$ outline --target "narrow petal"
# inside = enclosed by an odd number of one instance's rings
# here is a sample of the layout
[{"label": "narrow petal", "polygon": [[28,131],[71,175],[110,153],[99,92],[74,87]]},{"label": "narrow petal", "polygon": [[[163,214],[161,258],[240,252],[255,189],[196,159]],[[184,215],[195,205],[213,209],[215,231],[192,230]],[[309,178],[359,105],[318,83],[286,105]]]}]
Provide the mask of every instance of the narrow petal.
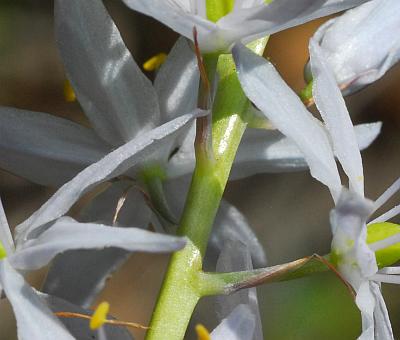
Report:
[{"label": "narrow petal", "polygon": [[45,305],[41,300],[37,293],[27,284],[22,276],[10,265],[7,259],[0,262],[0,281],[6,295],[12,306],[17,322],[18,339],[23,340],[73,340],[74,338],[61,323]]},{"label": "narrow petal", "polygon": [[376,302],[373,293],[372,293],[369,281],[364,281],[360,287],[357,292],[356,303],[361,312],[362,322],[362,333],[358,339],[359,340],[370,340],[375,339],[374,334],[375,334],[374,311],[376,306]]},{"label": "narrow petal", "polygon": [[381,292],[380,285],[376,283],[371,281],[370,284],[372,293],[375,299],[374,319],[375,327],[375,338],[385,340],[392,340],[394,339],[390,320],[386,305]]},{"label": "narrow petal", "polygon": [[205,36],[217,29],[217,25],[207,20],[202,14],[204,15],[204,10],[193,7],[192,1],[159,0],[158,0],[122,0],[126,5],[132,9],[152,17],[161,22],[180,34],[188,38],[193,40],[193,27],[196,27],[199,36],[203,42]]},{"label": "narrow petal", "polygon": [[[210,238],[208,252],[217,253],[219,254],[223,249],[224,243],[230,240],[240,240],[247,248],[250,253],[253,263],[258,267],[266,266],[267,261],[265,252],[262,245],[260,243],[244,215],[237,209],[226,201],[222,200],[214,223],[214,227]],[[245,270],[249,268],[235,269],[230,270]]]},{"label": "narrow petal", "polygon": [[62,187],[37,211],[28,219],[17,227],[17,238],[22,239],[28,237],[29,233],[43,225],[50,222],[66,213],[82,194],[97,184],[122,174],[129,169],[131,172],[147,163],[164,163],[169,154],[168,150],[173,146],[176,139],[192,120],[205,112],[195,111],[191,113],[184,115],[153,130],[146,134],[140,136],[118,148],[96,163],[91,165],[80,173],[73,179]]},{"label": "narrow petal", "polygon": [[[116,182],[112,182],[106,190],[100,193],[88,203],[88,205],[83,208],[78,218],[79,221],[89,223],[93,222],[107,224],[115,224],[115,226],[124,227],[128,226],[141,228],[146,227],[150,219],[152,213],[145,201],[141,188],[131,182],[124,180],[120,180]],[[117,215],[115,223],[114,220],[118,203],[123,196],[125,199],[124,203]]]},{"label": "narrow petal", "polygon": [[10,229],[8,223],[4,210],[2,202],[0,197],[0,240],[1,244],[4,248],[7,253],[7,254],[11,254],[14,250],[14,243]]},{"label": "narrow petal", "polygon": [[230,179],[238,179],[261,173],[271,173],[286,172],[304,170],[309,168],[303,154],[295,143],[277,130],[248,129],[245,133],[238,150],[230,176]]},{"label": "narrow petal", "polygon": [[[114,248],[109,248],[100,250],[79,250],[67,251],[57,256],[52,262],[45,281],[42,291],[49,294],[54,295],[81,306],[88,307],[92,305],[97,295],[103,288],[107,280],[125,261],[130,256],[130,252],[122,249]],[[116,206],[118,201],[124,194],[129,187],[129,183],[122,181],[123,182],[114,183],[107,190],[96,197],[80,215],[80,221],[87,222],[97,222],[112,225]],[[119,213],[116,225],[126,227],[130,226],[139,227],[147,227],[151,213],[149,209],[145,204],[141,193],[134,189],[130,189],[128,193],[124,205]]]},{"label": "narrow petal", "polygon": [[323,52],[314,39],[310,39],[310,55],[311,67],[314,80],[313,85],[313,95],[317,107],[323,119],[332,139],[334,151],[337,157],[349,179],[350,188],[362,196],[364,195],[364,181],[362,161],[353,125],[340,90],[336,83],[335,77],[324,59]]},{"label": "narrow petal", "polygon": [[378,223],[385,222],[390,219],[400,214],[400,205],[398,205],[381,215],[376,218],[370,222],[368,222],[372,224],[374,223]]},{"label": "narrow petal", "polygon": [[234,11],[221,19],[217,23],[220,28],[226,35],[225,40],[230,41],[233,43],[241,40],[245,43],[249,42],[257,38],[273,34],[291,27],[297,26],[320,17],[326,16],[361,4],[369,0],[282,0],[274,1],[267,5],[263,4],[256,6],[244,8],[240,10]]},{"label": "narrow petal", "polygon": [[[261,320],[259,312],[257,296],[257,292],[255,288],[251,288],[234,293],[229,296],[221,296],[217,297],[217,313],[220,319],[228,317],[230,313],[233,313],[237,306],[244,305],[250,310],[254,321],[254,325],[253,336],[249,337],[245,337],[242,339],[257,340],[263,340],[262,331]],[[253,268],[251,256],[249,250],[250,248],[239,239],[232,238],[226,240],[226,241],[217,262],[216,271],[219,272],[226,272],[252,270]]]},{"label": "narrow petal", "polygon": [[374,123],[370,123],[355,125],[354,127],[356,135],[358,145],[360,150],[363,150],[370,146],[375,140],[381,132],[382,124],[381,122],[376,122]]},{"label": "narrow petal", "polygon": [[97,296],[104,287],[108,278],[122,266],[131,254],[129,251],[122,249],[112,247],[99,250],[75,250],[67,251],[58,255],[53,261],[42,289],[43,292],[49,294],[59,297],[86,308],[90,307],[94,303]]},{"label": "narrow petal", "polygon": [[47,264],[58,254],[67,250],[80,249],[99,249],[115,247],[131,251],[156,252],[169,252],[181,249],[186,244],[185,239],[166,235],[159,234],[136,228],[123,228],[106,226],[106,225],[86,223],[79,223],[70,218],[61,218],[45,231],[36,238],[28,240],[19,247],[15,253],[10,256],[10,260],[15,268],[23,270],[27,269],[32,270],[37,269]]},{"label": "narrow petal", "polygon": [[253,53],[242,45],[236,45],[233,50],[235,60],[240,81],[246,94],[267,117],[272,123],[278,129],[295,143],[303,153],[306,160],[310,168],[311,175],[329,187],[334,199],[336,199],[341,187],[341,183],[328,137],[324,128],[317,119],[312,116],[305,108],[298,96],[286,85],[272,65],[271,63]]},{"label": "narrow petal", "polygon": [[246,305],[241,304],[236,307],[229,316],[225,319],[215,328],[211,334],[211,340],[236,340],[253,339],[255,323],[254,316],[249,307]]},{"label": "narrow petal", "polygon": [[0,167],[15,174],[42,185],[60,186],[70,179],[87,166],[99,160],[110,150],[110,146],[98,137],[93,131],[71,121],[43,113],[21,110],[13,108],[1,107],[0,112]]},{"label": "narrow petal", "polygon": [[116,26],[104,7],[102,1],[96,0],[71,0],[67,1],[57,0],[55,4],[55,30],[59,48],[68,76],[80,103],[89,119],[100,136],[113,145],[119,145],[130,140],[140,133],[148,131],[159,123],[159,111],[156,93],[151,83],[136,64],[124,43]]},{"label": "narrow petal", "polygon": [[371,276],[371,280],[384,283],[396,284],[400,284],[400,277],[399,275],[395,275],[379,274],[379,271],[378,274],[373,274],[375,275]]},{"label": "narrow petal", "polygon": [[[303,154],[295,143],[277,130],[253,129],[247,129],[239,146],[230,175],[230,180],[240,179],[261,173],[269,173],[282,172],[301,171],[307,169],[308,165]],[[194,148],[195,126],[193,126],[185,138],[177,153],[169,160],[167,169],[168,177],[173,178],[189,174],[194,170],[195,161]],[[361,124],[354,127],[359,148],[362,150],[366,148],[376,139],[380,132],[382,124],[380,121],[375,123]]]},{"label": "narrow petal", "polygon": [[157,74],[154,84],[159,100],[162,123],[175,118],[180,115],[193,111],[196,107],[197,101],[197,95],[199,83],[199,74],[196,57],[187,39],[180,37],[170,52],[166,61],[161,67]]},{"label": "narrow petal", "polygon": [[366,243],[367,230],[366,225],[366,220],[370,215],[373,208],[373,203],[361,196],[347,189],[343,189],[335,208],[330,212],[330,219],[333,237],[332,244],[332,252],[338,255],[341,259],[338,264],[338,268],[341,273],[352,286],[357,290],[363,280],[376,273],[378,269],[376,261],[375,254]]},{"label": "narrow petal", "polygon": [[[79,340],[87,340],[91,339],[96,340],[101,340],[97,335],[97,331],[92,331],[88,325],[88,320],[80,318],[61,318],[59,319],[74,337]],[[77,313],[91,316],[93,314],[93,310],[85,309],[67,301],[50,295],[39,293],[39,295],[49,308],[54,312],[66,312]],[[111,340],[133,340],[133,338],[129,331],[124,327],[113,325],[106,325],[101,326],[105,330],[106,339]],[[114,318],[107,316],[112,320]]]},{"label": "narrow petal", "polygon": [[396,234],[392,236],[391,236],[379,241],[373,243],[368,246],[374,251],[374,252],[391,246],[395,244],[400,243],[400,234]]},{"label": "narrow petal", "polygon": [[400,177],[387,189],[386,189],[384,193],[375,201],[374,206],[374,210],[376,210],[378,209],[388,201],[394,194],[400,190]]}]

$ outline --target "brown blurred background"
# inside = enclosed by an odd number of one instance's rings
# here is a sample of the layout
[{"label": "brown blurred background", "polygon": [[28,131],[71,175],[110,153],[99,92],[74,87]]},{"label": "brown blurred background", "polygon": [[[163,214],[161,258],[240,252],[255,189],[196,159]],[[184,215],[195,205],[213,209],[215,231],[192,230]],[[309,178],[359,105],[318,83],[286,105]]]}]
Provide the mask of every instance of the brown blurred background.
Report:
[{"label": "brown blurred background", "polygon": [[[325,254],[329,251],[331,238],[328,216],[332,204],[327,190],[311,178],[307,171],[298,173],[261,175],[229,183],[225,197],[245,214],[265,247],[270,266],[314,253]],[[63,92],[64,74],[53,36],[52,0],[1,0],[0,5],[0,105],[55,114],[87,124],[78,103],[64,102]],[[266,286],[258,289],[265,339],[355,339],[360,333],[360,317],[345,289],[330,272],[309,278]],[[367,197],[374,199],[400,175],[399,135],[400,115],[400,67],[396,66],[382,79],[346,100],[355,123],[383,120],[383,130],[377,141],[363,154]],[[148,324],[152,309],[168,259],[168,256],[135,254],[111,280],[99,298],[111,302],[111,314],[120,319]],[[175,33],[151,19],[129,10],[119,0],[104,1],[118,26],[127,45],[139,65],[158,52],[168,52],[177,37]],[[268,42],[266,55],[276,66],[286,81],[298,92],[304,85],[302,69],[308,58],[307,44],[310,37],[323,20],[319,20],[275,35]],[[0,170],[0,194],[11,225],[15,226],[43,203],[54,190],[36,185]],[[396,336],[400,337],[400,301],[399,297],[400,287],[385,284],[383,288]],[[14,320],[7,301],[0,301],[0,339],[10,340],[15,337]],[[214,300],[209,298],[200,303],[194,316],[194,322],[201,322],[211,329],[216,325],[211,311]],[[32,283],[38,287],[46,270],[28,276]],[[133,331],[136,339],[143,339],[143,331]],[[388,208],[399,201],[400,194],[388,204]],[[188,339],[194,337],[192,324],[188,333]]]}]

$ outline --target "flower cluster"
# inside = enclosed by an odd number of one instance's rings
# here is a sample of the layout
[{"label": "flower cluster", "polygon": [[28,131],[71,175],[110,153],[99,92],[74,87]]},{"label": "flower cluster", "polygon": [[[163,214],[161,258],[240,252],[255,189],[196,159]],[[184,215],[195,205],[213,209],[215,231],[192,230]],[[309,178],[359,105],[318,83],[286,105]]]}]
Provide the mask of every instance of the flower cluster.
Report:
[{"label": "flower cluster", "polygon": [[[400,48],[400,6],[397,0],[277,0],[273,1],[257,0],[122,0],[129,8],[155,18],[182,35],[162,62],[152,83],[136,63],[101,0],[55,0],[55,30],[57,43],[69,82],[89,122],[90,127],[48,114],[0,106],[0,167],[38,184],[57,188],[55,194],[27,219],[16,227],[13,238],[0,201],[0,289],[11,303],[16,317],[19,339],[83,339],[89,331],[86,324],[72,324],[56,317],[61,312],[87,313],[108,278],[132,252],[174,252],[147,339],[182,338],[194,308],[201,297],[236,292],[231,296],[219,296],[216,300],[216,312],[220,323],[210,335],[204,327],[198,330],[199,338],[261,340],[263,336],[255,286],[288,271],[252,268],[266,266],[266,255],[245,217],[232,205],[221,198],[227,181],[263,173],[309,170],[312,177],[328,187],[335,205],[330,214],[332,245],[328,260],[343,280],[351,286],[362,317],[362,339],[394,339],[389,317],[380,287],[381,282],[400,283],[398,268],[389,263],[379,263],[376,253],[400,242],[400,232],[385,231],[385,222],[400,212],[399,206],[371,221],[371,217],[400,187],[399,179],[375,203],[364,197],[364,173],[360,151],[368,147],[380,133],[381,122],[353,126],[343,96],[379,79],[398,61]],[[282,79],[272,64],[245,44],[297,25],[348,9],[345,13],[324,23],[309,41],[310,60],[306,67],[307,80],[312,81],[312,95],[322,120],[317,119]],[[41,293],[27,284],[24,273],[49,265],[50,269]],[[103,326],[106,311],[96,333],[90,335],[102,339],[130,339],[128,332],[113,331],[111,326]],[[68,216],[71,207],[86,193],[91,191],[97,194],[74,219]],[[214,120],[217,110],[235,97],[242,98],[244,102],[219,120]],[[384,236],[369,242],[367,237],[378,222]],[[348,189],[342,183],[337,162],[348,178]],[[210,101],[209,110],[199,104],[203,95]],[[215,268],[217,273],[205,273],[202,268]],[[222,75],[221,68],[230,73],[227,81]],[[205,156],[198,151],[210,146]],[[380,49],[372,43],[379,39]]]}]

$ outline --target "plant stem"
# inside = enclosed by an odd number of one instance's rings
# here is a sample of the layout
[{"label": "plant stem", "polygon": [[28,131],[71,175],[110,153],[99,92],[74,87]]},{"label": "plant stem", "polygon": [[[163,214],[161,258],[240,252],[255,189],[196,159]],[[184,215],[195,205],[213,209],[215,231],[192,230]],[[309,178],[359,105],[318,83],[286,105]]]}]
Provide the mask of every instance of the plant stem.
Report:
[{"label": "plant stem", "polygon": [[[160,293],[146,338],[148,340],[176,340],[183,339],[189,321],[196,305],[202,294],[199,284],[199,274],[202,268],[202,260],[204,256],[212,226],[225,188],[236,152],[247,124],[246,112],[250,104],[242,90],[236,74],[234,62],[231,55],[224,55],[219,58],[218,64],[219,82],[212,112],[212,146],[213,160],[208,159],[197,144],[196,153],[196,165],[178,232],[182,236],[186,236],[189,240],[187,245],[184,249],[173,254]],[[252,45],[253,49],[262,54],[267,39],[261,39]]]}]

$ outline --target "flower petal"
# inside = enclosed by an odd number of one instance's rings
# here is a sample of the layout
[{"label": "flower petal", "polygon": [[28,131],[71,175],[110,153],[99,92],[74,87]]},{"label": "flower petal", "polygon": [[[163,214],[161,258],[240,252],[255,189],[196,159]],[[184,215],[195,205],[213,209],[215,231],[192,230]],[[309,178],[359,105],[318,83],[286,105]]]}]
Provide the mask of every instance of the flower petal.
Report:
[{"label": "flower petal", "polygon": [[0,167],[6,170],[40,184],[44,185],[59,186],[69,180],[85,167],[100,160],[111,148],[90,130],[71,121],[43,113],[21,110],[13,108],[3,107],[0,110]]},{"label": "flower petal", "polygon": [[[114,248],[109,248],[100,250],[79,250],[67,251],[57,256],[52,262],[45,281],[42,291],[49,294],[57,296],[81,306],[88,307],[92,305],[98,293],[103,289],[107,278],[121,266],[130,255],[130,252],[122,249]],[[121,182],[113,183],[110,188],[93,199],[89,205],[80,216],[80,220],[86,222],[100,222],[112,225],[116,206],[119,199],[129,187],[128,182]],[[117,222],[117,226],[125,226],[146,227],[150,219],[151,212],[144,202],[143,198],[137,190],[131,189],[128,193],[124,206],[120,211]]]},{"label": "flower petal", "polygon": [[[82,210],[78,218],[79,221],[89,223],[94,222],[107,224],[115,224],[115,226],[124,227],[128,226],[141,228],[147,226],[152,212],[146,203],[142,192],[136,183],[134,184],[126,180],[119,180],[111,183],[109,187],[92,199]],[[122,197],[125,197],[124,204],[119,211],[115,223],[114,223],[114,219],[119,201]]]},{"label": "flower petal", "polygon": [[[236,292],[229,296],[217,296],[217,313],[220,319],[222,319],[226,317],[235,310],[236,306],[241,305],[245,305],[251,312],[254,322],[254,333],[252,337],[243,337],[243,339],[259,340],[263,340],[262,332],[261,319],[259,313],[256,288],[251,288]],[[252,270],[253,267],[248,245],[244,244],[240,239],[235,239],[234,236],[226,241],[217,262],[216,271],[219,272],[226,272]]]},{"label": "flower petal", "polygon": [[356,303],[361,312],[362,322],[362,333],[358,339],[359,340],[368,340],[375,339],[374,332],[374,310],[376,306],[375,298],[372,293],[369,281],[364,281],[361,285],[357,292]]},{"label": "flower petal", "polygon": [[374,320],[375,326],[375,335],[376,339],[394,340],[392,328],[387,309],[386,305],[381,292],[380,285],[375,282],[370,281],[370,284],[372,293],[375,298]]},{"label": "flower petal", "polygon": [[354,192],[343,189],[335,208],[331,212],[330,219],[333,237],[332,244],[332,252],[336,253],[340,258],[338,268],[341,273],[352,285],[356,291],[363,280],[376,273],[378,269],[376,262],[375,253],[371,250],[367,244],[366,239],[367,234],[366,221],[373,210],[373,203]]},{"label": "flower petal", "polygon": [[67,250],[80,249],[99,249],[112,247],[116,247],[130,251],[134,251],[153,252],[157,253],[174,251],[182,248],[187,242],[182,238],[159,234],[136,228],[122,228],[90,223],[79,223],[70,218],[61,218],[45,231],[36,238],[28,240],[25,243],[18,247],[16,252],[9,257],[14,267],[23,270],[32,270],[37,269],[47,264],[58,254]]},{"label": "flower petal", "polygon": [[[214,270],[217,258],[225,242],[229,239],[238,239],[247,245],[252,257],[254,263],[258,266],[264,266],[266,262],[266,258],[263,247],[258,240],[247,220],[243,214],[232,205],[223,199],[216,215],[210,238],[210,242],[208,247],[204,265],[210,270]],[[164,187],[166,195],[174,216],[180,217],[182,213],[191,179],[191,176],[182,176],[182,177],[172,180],[166,182]]]},{"label": "flower petal", "polygon": [[159,100],[162,123],[175,118],[180,115],[193,111],[196,107],[199,82],[199,74],[197,62],[195,55],[187,39],[180,37],[168,55],[167,59],[158,72],[154,84]]},{"label": "flower petal", "polygon": [[[314,35],[314,38],[325,52],[327,62],[334,72],[336,80],[344,89],[345,94],[351,93],[375,81],[384,75],[400,58],[400,41],[391,37],[399,34],[400,12],[400,3],[394,0],[386,1],[370,1],[329,21],[320,27]],[[379,49],[370,47],[372,41],[379,41]]]},{"label": "flower petal", "polygon": [[10,229],[8,223],[4,210],[2,202],[0,197],[0,243],[1,241],[0,247],[1,245],[4,247],[7,254],[11,254],[14,250],[14,243]]},{"label": "flower petal", "polygon": [[[97,331],[92,331],[88,325],[88,320],[80,318],[60,318],[60,320],[74,337],[79,340],[87,340],[91,339],[96,340],[100,340]],[[85,309],[62,299],[50,295],[39,293],[39,295],[49,308],[54,312],[67,312],[83,314],[89,316],[93,314],[93,310]],[[133,338],[129,331],[124,327],[115,325],[108,325],[106,324],[101,327],[104,329],[106,335],[106,339],[113,340],[133,340]],[[108,316],[109,319],[113,319],[112,317]]]},{"label": "flower petal", "polygon": [[[253,263],[258,267],[266,266],[267,259],[263,247],[243,214],[235,207],[224,200],[222,200],[216,216],[213,229],[208,247],[208,257],[210,254],[210,250],[213,254],[222,252],[225,243],[230,240],[240,240],[246,247],[250,253]],[[244,270],[248,268],[236,269],[230,269],[233,270]],[[244,250],[245,255],[248,253]]]},{"label": "flower petal", "polygon": [[[217,30],[217,25],[201,16],[205,11],[201,8],[196,8],[198,1],[183,1],[149,0],[122,0],[126,5],[132,9],[152,17],[161,22],[180,34],[192,40],[193,40],[193,27],[196,27],[199,37],[203,41],[203,37],[208,36],[213,31]],[[208,43],[213,44],[213,41]]]},{"label": "flower petal", "polygon": [[284,82],[274,68],[271,63],[253,53],[243,45],[239,44],[234,47],[233,52],[238,72],[239,79],[246,94],[267,117],[272,123],[278,129],[295,143],[303,153],[306,160],[310,168],[311,175],[329,187],[334,198],[336,200],[341,188],[341,184],[333,153],[326,131],[319,121],[308,112],[299,98]]},{"label": "flower petal", "polygon": [[131,254],[129,251],[117,248],[112,247],[99,250],[75,250],[67,251],[58,255],[53,261],[42,289],[44,293],[50,294],[64,299],[75,304],[88,308],[94,303],[98,294],[104,287],[108,278],[119,269]]},{"label": "flower petal", "polygon": [[364,195],[364,181],[362,161],[353,125],[340,90],[336,83],[335,77],[324,59],[325,57],[322,50],[312,38],[309,45],[312,75],[314,79],[313,84],[313,96],[317,107],[323,119],[331,137],[335,154],[337,157],[349,179],[350,189],[362,196]]},{"label": "flower petal", "polygon": [[220,28],[226,35],[225,40],[233,43],[242,40],[243,44],[249,42],[257,38],[273,34],[291,27],[297,26],[320,17],[326,16],[361,4],[369,0],[278,0],[267,5],[263,4],[256,6],[244,8],[232,12],[218,21],[217,23]]},{"label": "flower petal", "polygon": [[248,306],[241,304],[236,307],[229,316],[222,321],[213,331],[211,334],[211,340],[236,340],[253,339],[255,324],[255,319],[254,315]]},{"label": "flower petal", "polygon": [[6,295],[12,306],[17,322],[18,339],[23,340],[73,340],[74,338],[64,327],[61,323],[45,305],[41,300],[37,293],[26,283],[24,279],[9,263],[7,259],[0,261],[0,281]]},{"label": "flower petal", "polygon": [[163,163],[169,153],[165,151],[174,144],[176,139],[192,120],[205,112],[197,110],[193,112],[179,117],[149,132],[136,138],[110,153],[98,162],[93,164],[81,172],[73,179],[62,187],[37,211],[28,219],[17,227],[17,240],[22,241],[29,236],[28,234],[43,225],[65,214],[81,195],[97,184],[114,177],[118,176],[128,170],[132,171],[136,170],[147,163],[158,162]]},{"label": "flower petal", "polygon": [[110,143],[116,146],[128,141],[137,135],[148,131],[159,123],[159,111],[156,93],[151,83],[142,72],[133,59],[125,45],[116,26],[104,7],[102,1],[96,0],[68,0],[55,0],[55,24],[56,36],[61,55],[65,65],[68,76],[80,103],[89,119],[100,136]]},{"label": "flower petal", "polygon": [[[235,180],[261,173],[269,173],[299,171],[307,169],[308,165],[303,154],[295,143],[276,130],[254,129],[247,129],[239,146],[233,165],[230,176],[230,180]],[[195,161],[194,149],[195,127],[194,125],[188,133],[179,149],[168,162],[167,173],[171,179],[191,173],[194,169]],[[380,121],[375,123],[361,124],[354,127],[359,148],[362,150],[366,148],[376,139],[380,132],[382,124]]]}]

